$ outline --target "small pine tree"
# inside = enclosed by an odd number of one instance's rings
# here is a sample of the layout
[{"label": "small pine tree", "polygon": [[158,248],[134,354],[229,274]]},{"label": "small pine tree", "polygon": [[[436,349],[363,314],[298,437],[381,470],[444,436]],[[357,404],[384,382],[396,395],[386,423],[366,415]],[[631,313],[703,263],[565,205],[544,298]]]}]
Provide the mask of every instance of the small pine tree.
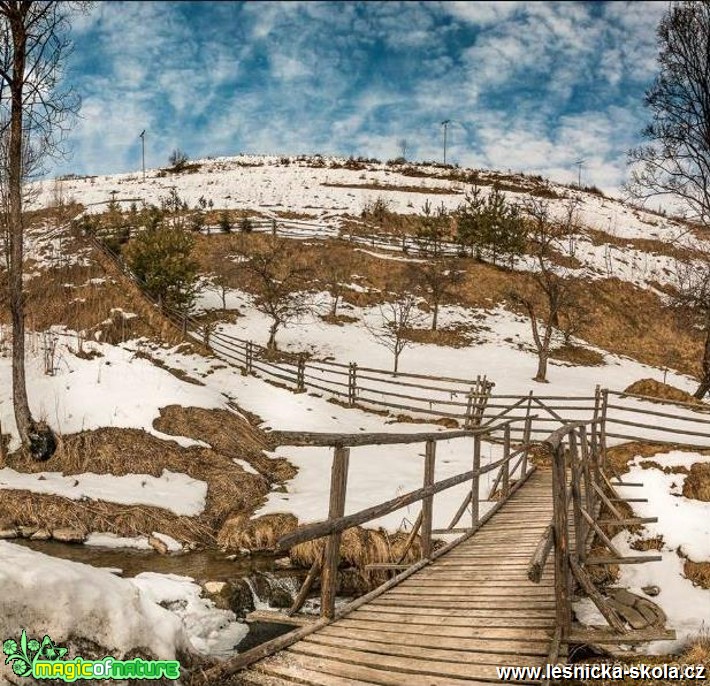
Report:
[{"label": "small pine tree", "polygon": [[195,239],[187,232],[161,222],[155,227],[141,232],[127,247],[125,251],[128,265],[150,294],[164,305],[185,312],[192,306],[196,292],[197,266],[191,255]]},{"label": "small pine tree", "polygon": [[219,220],[219,227],[221,231],[228,234],[232,232],[233,227],[229,213],[227,211],[223,211],[220,215]]}]

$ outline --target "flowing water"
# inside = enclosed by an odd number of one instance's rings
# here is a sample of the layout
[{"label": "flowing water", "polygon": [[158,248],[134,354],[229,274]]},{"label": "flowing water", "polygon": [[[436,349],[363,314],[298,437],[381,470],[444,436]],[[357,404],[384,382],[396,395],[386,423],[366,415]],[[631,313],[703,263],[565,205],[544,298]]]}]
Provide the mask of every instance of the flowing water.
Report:
[{"label": "flowing water", "polygon": [[220,581],[249,576],[257,572],[274,572],[274,557],[266,555],[241,556],[231,560],[218,550],[199,550],[176,554],[161,555],[152,550],[118,549],[62,543],[55,541],[33,541],[26,539],[17,539],[12,542],[23,545],[51,556],[113,570],[121,570],[121,576],[132,577],[144,572],[152,572],[188,576],[196,580]]}]

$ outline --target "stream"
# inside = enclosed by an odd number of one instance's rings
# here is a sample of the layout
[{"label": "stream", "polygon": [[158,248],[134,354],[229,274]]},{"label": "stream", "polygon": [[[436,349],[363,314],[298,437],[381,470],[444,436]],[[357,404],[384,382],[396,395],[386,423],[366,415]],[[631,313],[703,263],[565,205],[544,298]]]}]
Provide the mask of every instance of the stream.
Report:
[{"label": "stream", "polygon": [[[256,553],[229,559],[220,551],[207,549],[174,554],[161,555],[153,551],[68,544],[55,541],[34,541],[27,539],[15,539],[14,543],[25,546],[47,555],[110,570],[124,577],[133,577],[145,572],[172,574],[189,577],[198,582],[227,582],[238,583],[243,579],[251,597],[251,606],[231,607],[238,617],[242,617],[255,607],[260,609],[269,608],[276,593],[287,597],[293,597],[305,572],[276,569],[274,555]],[[244,652],[266,641],[292,630],[293,626],[269,622],[250,622],[248,633],[235,648],[235,652]]]}]

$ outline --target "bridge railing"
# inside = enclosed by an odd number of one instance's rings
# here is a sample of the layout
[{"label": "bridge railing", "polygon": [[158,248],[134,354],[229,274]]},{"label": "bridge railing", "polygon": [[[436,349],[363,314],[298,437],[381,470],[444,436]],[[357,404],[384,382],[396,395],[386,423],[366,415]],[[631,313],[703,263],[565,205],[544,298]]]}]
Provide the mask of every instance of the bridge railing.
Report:
[{"label": "bridge railing", "polygon": [[[572,631],[572,597],[576,585],[592,600],[620,641],[654,640],[653,631],[640,634],[629,631],[621,616],[596,587],[589,572],[590,567],[602,565],[635,564],[662,560],[659,555],[624,556],[611,541],[615,533],[625,527],[656,522],[657,518],[627,517],[621,512],[619,503],[625,502],[616,491],[616,486],[641,486],[617,480],[615,484],[606,474],[604,436],[603,429],[606,419],[601,416],[597,419],[567,423],[552,433],[542,444],[552,461],[553,517],[530,560],[528,575],[531,581],[539,583],[551,553],[554,559],[554,583],[558,631],[548,660],[553,663],[557,661],[560,645],[573,641],[593,642],[595,635],[608,637],[603,630]],[[655,638],[669,638],[669,633],[656,630]],[[591,547],[594,542],[602,552],[592,555]]]},{"label": "bridge railing", "polygon": [[[284,552],[299,544],[324,538],[326,542],[322,558],[315,561],[290,611],[291,615],[299,610],[320,570],[321,584],[321,615],[326,618],[334,618],[337,572],[340,561],[341,536],[345,530],[372,522],[405,507],[421,502],[421,510],[398,559],[387,563],[369,565],[369,569],[388,569],[402,572],[376,590],[379,594],[473,534],[492,516],[525,481],[535,468],[528,459],[530,443],[512,444],[511,428],[520,419],[508,419],[471,430],[407,434],[313,434],[297,432],[274,432],[270,435],[278,444],[321,446],[331,447],[333,451],[328,516],[327,520],[302,526],[278,540],[277,549]],[[386,444],[424,444],[424,461],[422,487],[365,509],[345,515],[345,503],[349,471],[350,448]],[[435,482],[437,446],[440,442],[459,438],[472,438],[472,469]],[[444,529],[433,529],[433,508],[435,495],[469,482],[465,497],[449,526]],[[481,451],[482,443],[489,440],[496,435],[503,444],[503,456],[483,464]],[[457,540],[441,548],[433,549],[432,534],[462,534]],[[420,541],[420,561],[408,565],[403,563],[418,534]],[[490,474],[494,484],[489,495],[481,494],[481,478]],[[529,430],[536,417],[530,414],[524,421]],[[470,524],[460,525],[466,511],[470,511]],[[492,501],[492,506],[482,513],[482,501]]]}]

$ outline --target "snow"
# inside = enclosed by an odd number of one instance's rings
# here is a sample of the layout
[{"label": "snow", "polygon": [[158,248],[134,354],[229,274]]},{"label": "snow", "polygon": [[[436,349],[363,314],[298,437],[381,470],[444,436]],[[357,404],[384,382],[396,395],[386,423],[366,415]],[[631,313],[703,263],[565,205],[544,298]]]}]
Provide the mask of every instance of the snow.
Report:
[{"label": "snow", "polygon": [[[695,463],[710,463],[710,457],[690,452],[673,451],[669,454],[662,454],[649,458],[634,458],[628,476],[629,481],[644,483],[643,496],[648,499],[648,503],[634,503],[634,510],[642,517],[658,516],[659,520],[656,524],[647,524],[644,536],[651,537],[662,534],[666,549],[673,551],[680,549],[684,555],[697,562],[704,561],[710,562],[710,503],[687,498],[681,494],[687,474],[666,474],[656,468],[643,469],[639,465],[653,460],[664,466],[689,466]],[[635,489],[621,487],[620,492],[626,497],[634,497],[631,492]]]},{"label": "snow", "polygon": [[167,608],[180,619],[191,643],[198,652],[211,655],[226,657],[234,653],[235,646],[248,634],[248,625],[237,621],[233,612],[216,608],[211,600],[200,597],[203,589],[189,577],[170,574],[161,574],[145,572],[138,575],[131,580],[146,598],[155,603]]},{"label": "snow", "polygon": [[[53,330],[52,335],[57,338],[54,375],[45,374],[42,338],[33,334],[28,335],[26,364],[28,392],[32,411],[35,417],[45,420],[62,435],[105,427],[133,428],[140,429],[166,440],[174,440],[184,447],[204,444],[187,438],[167,436],[153,428],[153,422],[160,414],[159,409],[173,404],[211,409],[225,407],[224,395],[208,386],[203,387],[186,383],[146,359],[139,358],[129,349],[97,342],[84,342],[84,351],[96,351],[100,355],[91,359],[78,358],[75,353],[77,337],[61,330]],[[0,421],[4,432],[13,435],[11,450],[19,445],[10,399],[6,396],[0,399]],[[9,358],[0,356],[0,388],[11,388],[11,367]]]},{"label": "snow", "polygon": [[151,548],[147,537],[143,536],[129,537],[124,537],[108,532],[91,532],[85,540],[84,545],[114,549],[119,548],[145,550],[150,550]]},{"label": "snow", "polygon": [[235,647],[248,632],[247,625],[237,621],[233,612],[216,608],[211,600],[201,597],[202,588],[190,578],[171,574],[143,573],[131,579],[117,577],[109,571],[43,554],[24,547],[0,541],[0,586],[3,590],[3,612],[0,616],[0,636],[17,637],[24,628],[30,636],[50,635],[56,643],[64,643],[70,638],[87,638],[106,648],[109,654],[119,658],[135,648],[147,649],[157,659],[173,659],[178,651],[195,650],[201,653],[224,657],[234,653]]},{"label": "snow", "polygon": [[74,500],[89,499],[131,505],[145,505],[168,509],[177,515],[192,516],[199,515],[204,510],[207,493],[207,483],[192,478],[185,474],[172,472],[164,468],[160,477],[144,474],[129,474],[121,476],[106,474],[85,473],[65,476],[58,472],[21,473],[7,467],[0,470],[0,489],[17,490],[28,490],[34,493],[62,496]]},{"label": "snow", "polygon": [[137,647],[144,647],[159,659],[174,659],[177,650],[188,649],[189,640],[180,618],[157,604],[132,581],[86,565],[48,556],[25,547],[0,541],[0,586],[3,590],[3,611],[0,615],[0,635],[7,637],[18,636],[23,628],[31,635],[43,636],[48,633],[56,643],[65,642],[70,636],[83,637],[96,642],[118,657]]},{"label": "snow", "polygon": [[[682,488],[686,477],[684,473],[668,474],[654,467],[644,469],[640,465],[654,461],[663,466],[691,467],[693,463],[708,463],[710,458],[690,451],[675,450],[644,458],[637,456],[630,464],[630,470],[623,480],[644,483],[643,495],[649,502],[632,504],[635,514],[642,517],[658,516],[658,523],[646,524],[640,538],[663,536],[662,561],[637,565],[622,565],[618,584],[642,595],[643,586],[654,585],[661,589],[661,593],[653,599],[663,610],[668,618],[668,627],[677,630],[676,642],[656,642],[648,647],[648,651],[661,654],[681,648],[687,640],[707,628],[707,622],[710,617],[710,591],[693,585],[684,575],[684,556],[696,562],[710,562],[710,503],[682,497]],[[623,555],[639,555],[630,545],[638,537],[622,531],[612,540]],[[618,487],[621,497],[639,497],[638,488]]]}]

